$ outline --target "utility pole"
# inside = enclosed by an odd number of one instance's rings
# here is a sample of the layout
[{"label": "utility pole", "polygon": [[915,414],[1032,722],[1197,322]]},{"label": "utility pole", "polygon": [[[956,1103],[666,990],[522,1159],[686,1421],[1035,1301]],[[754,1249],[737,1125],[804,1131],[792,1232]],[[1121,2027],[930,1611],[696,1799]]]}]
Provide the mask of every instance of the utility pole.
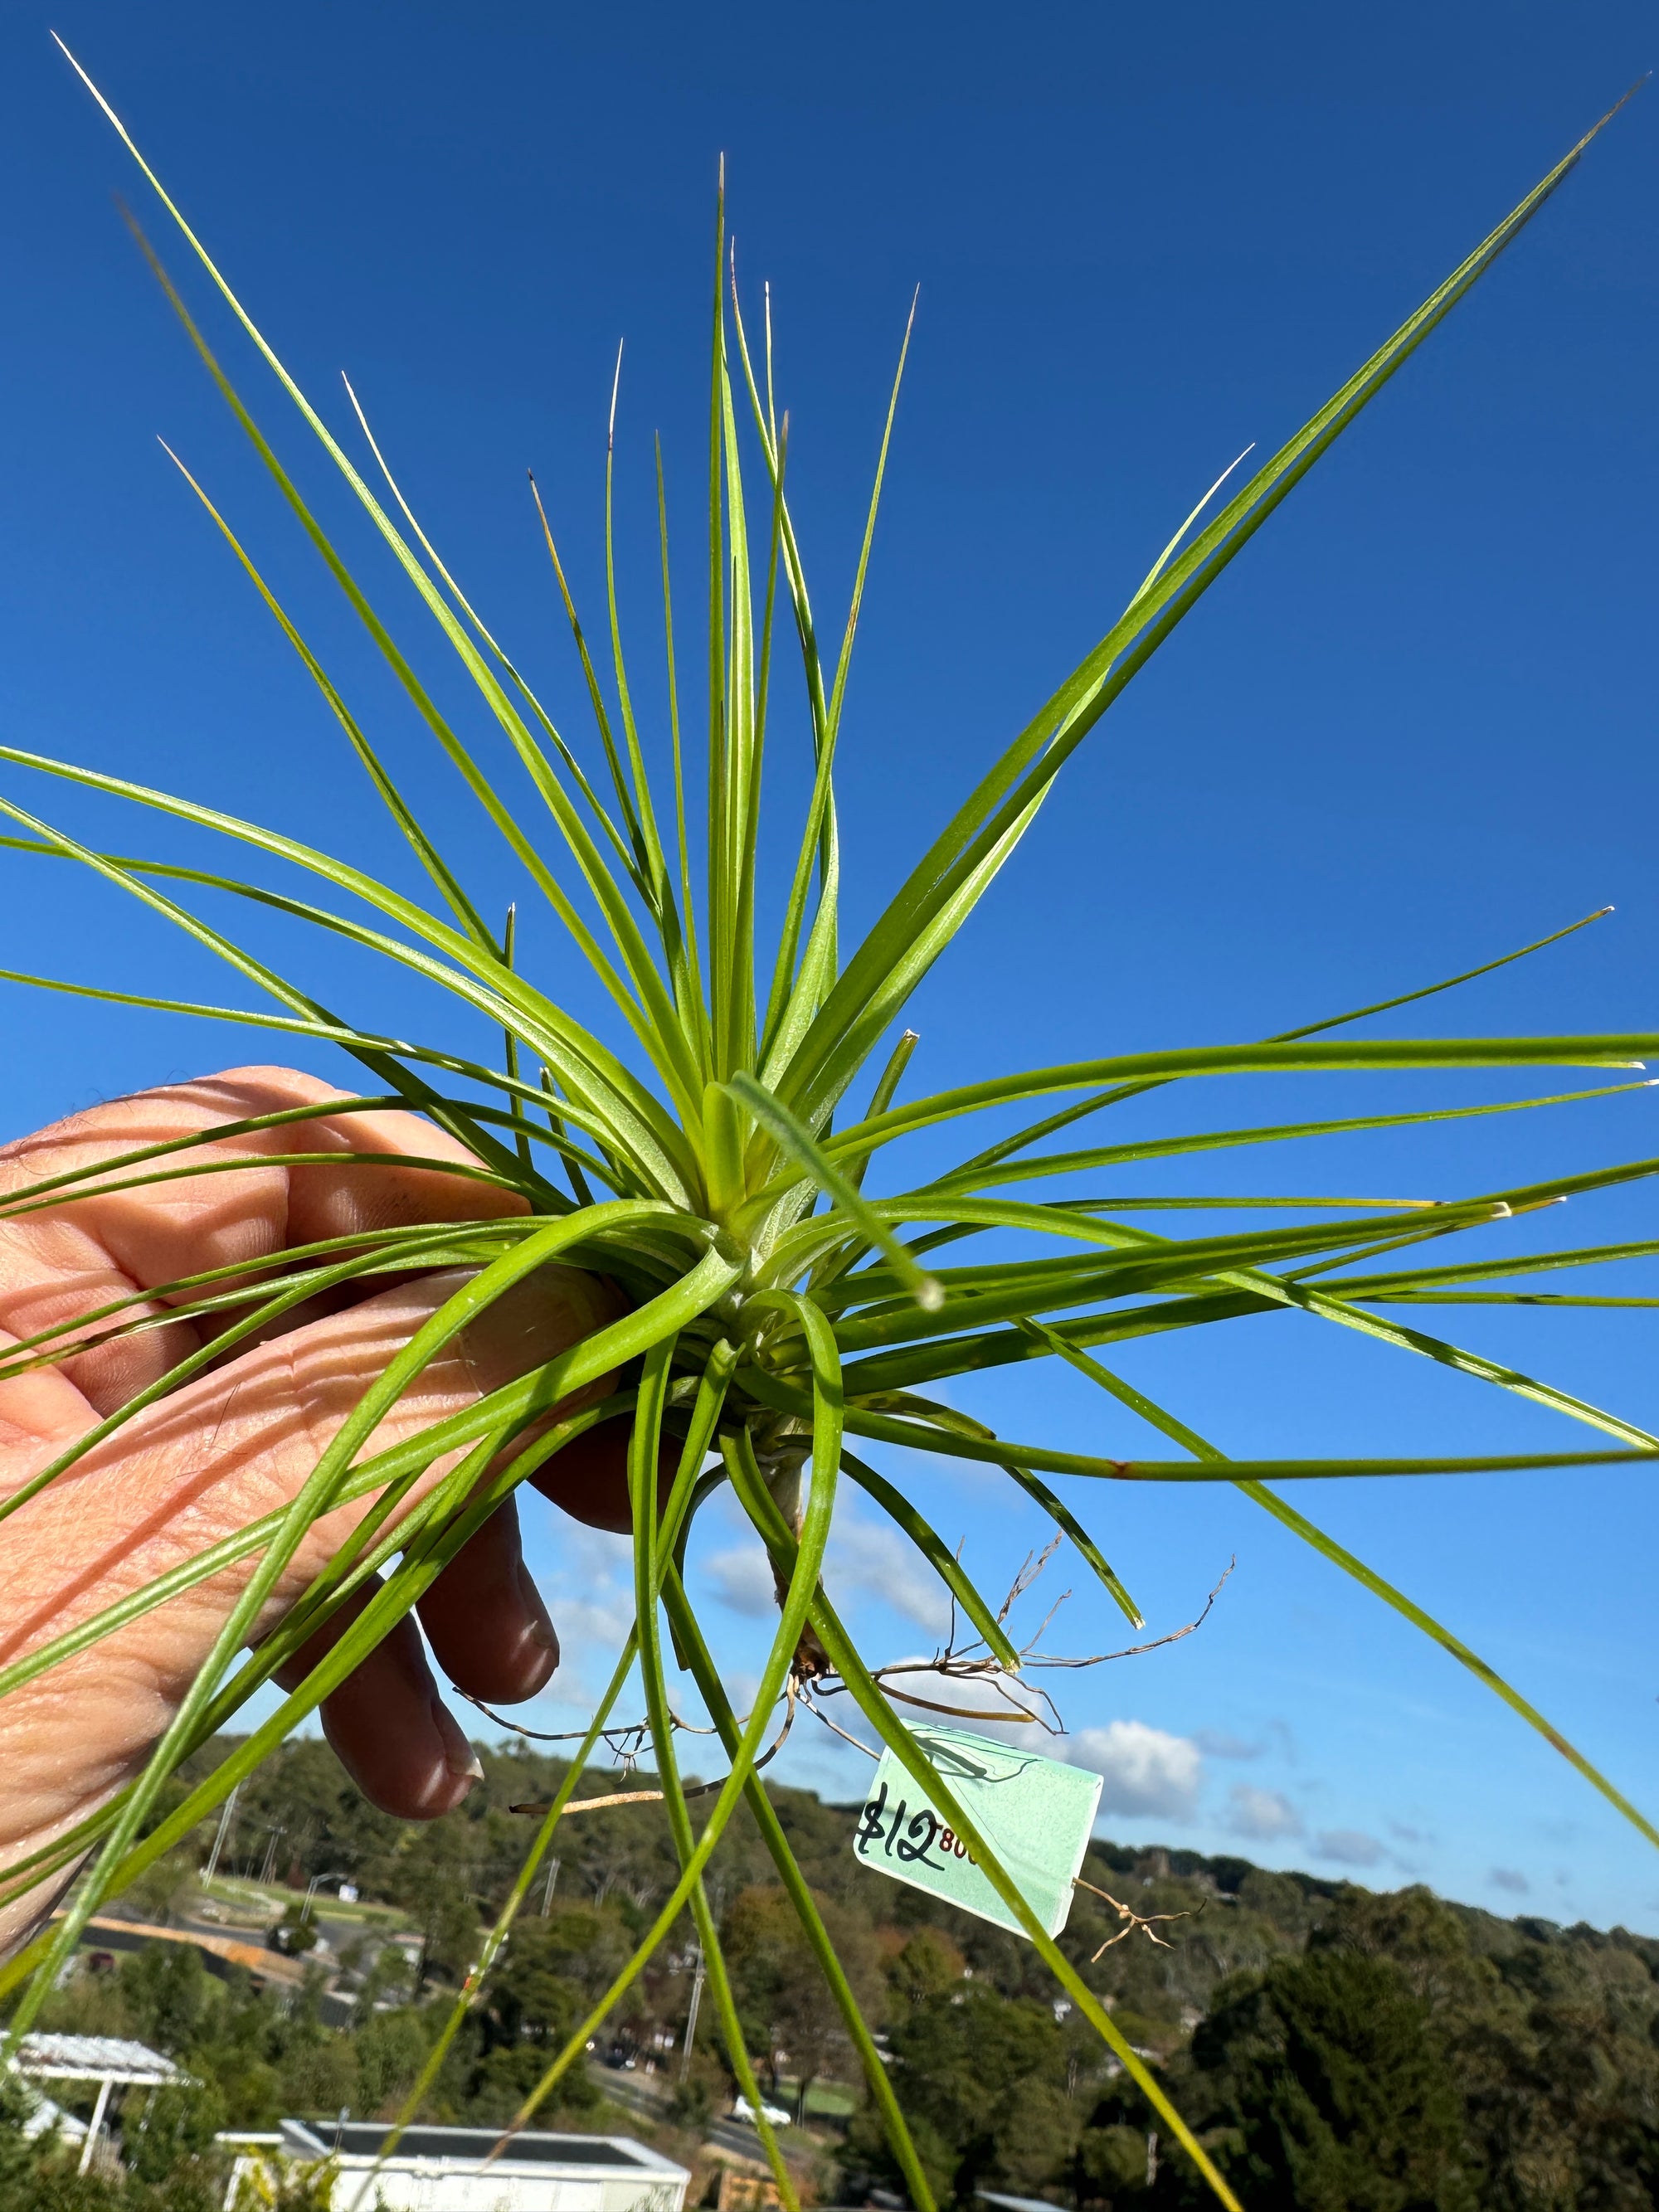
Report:
[{"label": "utility pole", "polygon": [[203,1878],[204,1886],[211,1883],[218,1869],[221,1858],[231,1831],[241,1784],[240,1780],[234,1786],[225,1802]]},{"label": "utility pole", "polygon": [[562,1862],[557,1856],[550,1860],[540,1910],[540,1917],[548,1917],[551,1896],[555,1888]]},{"label": "utility pole", "polygon": [[695,1944],[696,1961],[695,1974],[684,2039],[678,2078],[682,2083],[686,2080],[691,2058],[702,1994],[706,1977],[706,1966],[702,1948],[700,1942]]}]

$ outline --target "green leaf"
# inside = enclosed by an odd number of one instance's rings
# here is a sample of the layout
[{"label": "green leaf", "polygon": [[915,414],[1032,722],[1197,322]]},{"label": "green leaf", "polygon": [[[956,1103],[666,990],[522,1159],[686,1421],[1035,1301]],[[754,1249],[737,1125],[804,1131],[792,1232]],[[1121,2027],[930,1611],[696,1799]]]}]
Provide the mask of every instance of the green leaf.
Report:
[{"label": "green leaf", "polygon": [[932,1567],[995,1660],[1010,1669],[1018,1668],[1018,1656],[977,1589],[934,1530],[902,1492],[872,1468],[843,1449],[842,1459],[842,1470],[881,1507]]},{"label": "green leaf", "polygon": [[1428,1109],[1404,1114],[1360,1116],[1210,1132],[1049,1154],[1012,1161],[1001,1158],[953,1171],[929,1186],[930,1190],[970,1193],[981,1188],[1213,1150],[1486,1117],[1619,1096],[1655,1086],[1654,1078],[1635,1083],[1608,1085],[1539,1098],[1496,1102],[1474,1107]]},{"label": "green leaf", "polygon": [[922,1271],[883,1221],[786,1107],[752,1079],[739,1073],[723,1087],[749,1112],[864,1236],[886,1255],[896,1273],[924,1312],[937,1311],[944,1296],[933,1279]]},{"label": "green leaf", "polygon": [[[1264,1042],[1287,1043],[1434,996],[1526,958],[1604,918],[1613,910],[1605,907],[1546,936],[1469,969],[1378,1002],[1373,1002],[1273,1036]],[[1109,1088],[1006,1138],[967,1161],[951,1176],[974,1175],[1103,1108],[1143,1094],[1157,1084],[1140,1083]],[[1345,1125],[1334,1123],[1313,1126],[1334,1129]],[[1565,1103],[1548,1099],[1520,1104]],[[1505,1109],[1494,1108],[1466,1109],[1474,1112]]]},{"label": "green leaf", "polygon": [[1065,762],[1156,650],[1282,501],[1543,205],[1609,117],[1604,117],[1450,275],[1429,298],[1249,481],[1149,591],[1139,597],[1041,708],[963,804],[896,894],[843,973],[791,1065],[786,1099],[807,1121],[838,1095],[866,1048],[864,1025],[879,1003],[882,1027],[896,1010],[881,1001],[883,981],[939,914],[1024,829]]},{"label": "green leaf", "polygon": [[[730,1771],[704,1826],[694,1854],[634,1954],[553,2061],[513,2118],[514,2127],[524,2126],[561,2077],[585,2052],[586,2042],[634,1983],[684,1907],[737,1805],[760,1748],[763,1735],[791,1669],[821,1567],[833,1511],[840,1441],[839,1376],[821,1364],[815,1370],[812,1406],[816,1454],[821,1439],[826,1455],[816,1463],[810,1503],[803,1526],[795,1571],[782,1600],[780,1621]],[[823,1363],[822,1337],[815,1333],[811,1338],[816,1359]],[[732,1468],[730,1439],[722,1438],[722,1450]]]},{"label": "green leaf", "polygon": [[[858,1655],[828,1599],[820,1592],[811,1610],[811,1625],[828,1658],[879,1738],[893,1750],[970,1850],[1052,1972],[1127,2070],[1223,2203],[1239,2212],[1241,2208],[1164,2093],[1095,1996],[1043,1928],[976,1824],[965,1815],[942,1775],[926,1759]],[[762,1486],[744,1477],[741,1466],[733,1463],[733,1483],[773,1555],[775,1569],[781,1575],[799,1579],[801,1550]]]},{"label": "green leaf", "polygon": [[[866,2087],[878,2109],[917,2212],[934,2212],[934,2200],[880,2052],[863,2017],[811,1893],[795,1861],[782,1826],[757,1778],[751,1774],[745,1784],[745,1803],[804,1929],[864,2070]],[[729,1756],[734,1753],[739,1731],[723,1685],[677,1575],[671,1571],[664,1590],[672,1620],[688,1655],[690,1670]]]},{"label": "green leaf", "polygon": [[1065,1356],[1096,1382],[1215,1471],[1227,1474],[1246,1495],[1429,1637],[1490,1688],[1555,1749],[1648,1840],[1659,1847],[1659,1830],[1492,1667],[1428,1613],[1272,1492],[1241,1463],[1232,1461],[1149,1398],[1071,1348]]},{"label": "green leaf", "polygon": [[1659,1053],[1659,1033],[1608,1035],[1295,1042],[1188,1048],[1121,1055],[1033,1070],[968,1085],[896,1108],[842,1131],[827,1148],[838,1161],[940,1121],[1027,1097],[1111,1082],[1260,1073],[1365,1072],[1438,1068],[1584,1066],[1620,1069],[1643,1067],[1644,1056]]}]

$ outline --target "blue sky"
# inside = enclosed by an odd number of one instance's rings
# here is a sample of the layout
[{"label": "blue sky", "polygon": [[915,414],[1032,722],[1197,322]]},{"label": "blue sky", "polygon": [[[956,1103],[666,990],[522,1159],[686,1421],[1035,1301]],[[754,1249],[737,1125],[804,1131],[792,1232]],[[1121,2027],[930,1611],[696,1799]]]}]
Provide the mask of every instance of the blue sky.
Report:
[{"label": "blue sky", "polygon": [[[1271,447],[1331,390],[1649,63],[1652,26],[1633,7],[489,9],[64,4],[51,19],[101,81],[289,362],[338,424],[347,370],[447,556],[574,729],[582,719],[525,495],[533,465],[591,605],[609,376],[627,338],[619,446],[624,584],[642,656],[650,647],[650,433],[661,432],[688,563],[695,549],[712,181],[726,155],[740,271],[772,283],[792,477],[818,600],[836,610],[847,588],[881,410],[913,287],[918,322],[842,747],[849,930],[870,915],[953,795],[1100,633],[1196,495],[1252,441]],[[920,1082],[1160,1043],[1243,1038],[1390,994],[1509,949],[1607,902],[1617,913],[1555,951],[1384,1027],[1395,1034],[1656,1027],[1651,398],[1659,110],[1649,91],[1593,150],[1507,258],[1322,465],[1111,714],[912,1013]],[[154,441],[167,436],[240,526],[376,735],[435,807],[474,878],[495,864],[197,371],[110,205],[137,185],[46,35],[47,15],[14,7],[0,24],[3,222],[12,307],[0,492],[0,705],[9,741],[149,779],[330,844],[375,866],[400,867],[316,700]],[[1070,1677],[1062,1700],[1073,1752],[1105,1771],[1108,1831],[1389,1881],[1418,1877],[1498,1909],[1659,1928],[1653,1853],[1520,1724],[1441,1656],[1231,1492],[1067,1491],[1160,1632],[1190,1619],[1231,1558],[1237,1565],[1203,1631],[1155,1655]],[[1659,1804],[1651,1564],[1659,1520],[1642,1473],[1308,1487],[1297,1504],[1463,1634],[1651,1811]],[[1338,1331],[1275,1322],[1133,1349],[1123,1369],[1236,1454],[1568,1448],[1558,1420]],[[1452,1194],[1658,1152],[1649,1094],[1461,1129],[1278,1149],[1134,1189]],[[17,1132],[101,1095],[259,1054],[244,1036],[134,1013],[88,1018],[65,1000],[9,999],[5,1127]],[[126,988],[230,995],[201,958],[143,920],[21,858],[0,865],[3,963]],[[1659,1423],[1650,1318],[1642,1314],[1473,1313],[1462,1340],[1649,1425]],[[1419,1079],[1248,1080],[1125,1109],[1123,1133],[1521,1096],[1540,1087]],[[569,1661],[537,1717],[568,1725],[623,1602],[615,1547],[537,1520],[532,1551],[562,1607]],[[1077,1377],[1027,1375],[963,1389],[960,1399],[1007,1430],[1083,1449],[1132,1451],[1147,1437]],[[854,1514],[838,1576],[869,1650],[912,1656],[932,1649],[936,1613],[872,1514]],[[988,1586],[1005,1583],[1041,1531],[971,1470],[907,1470],[920,1500]],[[731,1666],[752,1667],[764,1632],[752,1557],[718,1514],[700,1539],[697,1572]],[[1518,1244],[1659,1235],[1654,1196],[1640,1187],[1517,1229]],[[76,805],[7,770],[3,787],[128,850],[187,849],[183,836]],[[1048,1634],[1055,1652],[1100,1651],[1123,1639],[1085,1580],[1062,1559],[1042,1589],[1075,1592]],[[262,417],[349,537],[353,526],[276,396],[215,321]],[[416,1000],[329,957],[305,971],[378,1018],[417,1019]],[[850,1795],[859,1761],[825,1737],[791,1750],[791,1772]],[[787,705],[771,794],[786,817],[801,787]],[[526,959],[562,982],[551,933],[528,926]],[[1608,1291],[1653,1287],[1638,1269],[1607,1270]]]}]

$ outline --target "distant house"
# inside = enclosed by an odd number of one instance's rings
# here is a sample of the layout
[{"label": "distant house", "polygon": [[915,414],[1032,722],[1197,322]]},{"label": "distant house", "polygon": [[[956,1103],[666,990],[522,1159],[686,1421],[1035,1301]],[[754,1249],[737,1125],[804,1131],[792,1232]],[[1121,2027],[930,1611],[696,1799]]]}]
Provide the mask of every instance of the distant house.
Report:
[{"label": "distant house", "polygon": [[334,2170],[330,2212],[682,2212],[690,2172],[631,2139],[522,2131],[508,2139],[499,2158],[489,2158],[501,2139],[495,2130],[429,2126],[410,2127],[383,2157],[394,2130],[385,2124],[305,2122],[284,2119],[278,2138],[247,2143],[239,2156],[226,2204],[237,2211],[263,2201],[252,2185],[263,2169],[329,2162]]}]

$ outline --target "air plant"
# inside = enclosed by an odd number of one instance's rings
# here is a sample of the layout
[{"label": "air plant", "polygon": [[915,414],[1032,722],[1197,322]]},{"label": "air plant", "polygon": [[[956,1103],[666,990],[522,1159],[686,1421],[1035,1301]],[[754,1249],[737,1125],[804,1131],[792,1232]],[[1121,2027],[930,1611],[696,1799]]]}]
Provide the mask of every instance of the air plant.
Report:
[{"label": "air plant", "polygon": [[[854,1639],[821,1576],[840,1485],[848,1480],[884,1513],[946,1587],[975,1641],[947,1658],[976,1680],[1018,1688],[1026,1654],[899,1481],[870,1468],[852,1447],[868,1442],[1000,1470],[1073,1541],[1116,1607],[1139,1627],[1129,1593],[1048,1478],[1231,1484],[1439,1644],[1542,1735],[1647,1838],[1659,1832],[1528,1703],[1448,1630],[1304,1517],[1272,1481],[1458,1471],[1567,1468],[1659,1455],[1659,1440],[1615,1416],[1389,1316],[1619,1247],[1458,1261],[1447,1242],[1574,1191],[1601,1190],[1651,1174],[1650,1159],[1420,1209],[1328,1205],[1318,1218],[1154,1234],[1113,1199],[1043,1195],[1102,1170],[1202,1151],[1517,1110],[1514,1101],[1054,1148],[1049,1140],[1148,1093],[1201,1075],[1552,1067],[1627,1070],[1659,1046],[1656,1034],[1354,1040],[1332,1035],[1468,974],[1256,1042],[1180,1048],[1003,1073],[933,1095],[905,1094],[910,997],[1030,829],[1070,757],[1236,555],[1555,191],[1589,140],[1563,159],[1276,453],[1192,514],[1099,641],[965,795],[860,942],[843,951],[837,917],[842,871],[835,759],[899,381],[895,380],[849,607],[832,654],[817,625],[787,488],[787,419],[776,411],[769,320],[753,342],[731,279],[721,203],[711,325],[704,816],[689,792],[659,453],[668,728],[641,729],[621,643],[608,462],[605,551],[611,668],[603,678],[590,653],[550,530],[546,537],[591,700],[602,775],[592,775],[436,555],[362,426],[384,489],[361,471],[304,397],[103,98],[86,80],[162,209],[363,510],[476,692],[483,725],[527,775],[536,806],[527,812],[457,722],[442,714],[265,438],[152,252],[152,263],[209,373],[311,543],[432,735],[611,1000],[632,1042],[613,1050],[517,964],[505,898],[466,888],[229,526],[213,517],[336,717],[433,887],[428,904],[290,837],[124,779],[1,746],[0,759],[211,832],[344,902],[345,911],[234,875],[115,857],[1,799],[33,853],[69,859],[179,926],[278,1011],[229,1010],[157,997],[137,1003],[338,1046],[370,1080],[355,1097],[265,1119],[292,1125],[302,1160],[306,1115],[401,1103],[462,1140],[481,1175],[523,1200],[524,1212],[288,1255],[277,1279],[228,1282],[229,1269],[165,1286],[169,1310],[235,1316],[216,1352],[322,1288],[461,1264],[473,1272],[347,1419],[291,1503],[0,1674],[1,1693],[239,1559],[258,1561],[223,1633],[143,1772],[95,1814],[7,1876],[10,1895],[91,1855],[73,1900],[0,1978],[17,1993],[11,2033],[21,2034],[92,1912],[185,1836],[404,1616],[490,1511],[538,1468],[623,1435],[633,1529],[634,1627],[408,2111],[413,2113],[544,1859],[635,1672],[643,1691],[656,1796],[679,1856],[680,1878],[613,1985],[551,2061],[513,2124],[522,2125],[684,1915],[704,1947],[711,1994],[740,2085],[760,2105],[704,1887],[709,1860],[738,1804],[748,1805],[813,1946],[918,2208],[933,2200],[877,2051],[756,1772],[780,1722],[803,1698],[839,1691],[972,1849],[1056,1978],[1225,2204],[1236,2200],[1064,1950],[1046,1936],[988,1841],[927,1762],[884,1670]],[[1599,1449],[1488,1456],[1232,1461],[1097,1356],[1105,1346],[1287,1308],[1529,1399],[1603,1432]],[[630,1310],[565,1353],[456,1417],[365,1459],[366,1439],[465,1322],[550,1261],[602,1273],[623,1287]],[[506,1037],[502,1065],[358,1027],[184,903],[193,888],[272,906],[450,994]],[[1163,1433],[1171,1455],[1134,1462],[1012,1441],[926,1393],[1006,1364],[1058,1360]],[[778,1622],[757,1694],[736,1714],[682,1578],[684,1544],[704,1503],[725,1486],[771,1557]],[[814,768],[775,943],[757,938],[763,754],[787,633],[799,653]],[[160,1816],[164,1784],[348,1601],[374,1589],[334,1647],[211,1775]],[[307,1530],[326,1510],[367,1501],[356,1528],[281,1626],[251,1653],[243,1648],[260,1606]],[[669,1658],[690,1679],[726,1754],[699,1825],[678,1773]],[[153,1322],[120,1301],[21,1344],[0,1373]],[[909,1188],[900,1139],[962,1125],[970,1149]],[[191,1172],[191,1139],[85,1171],[96,1183]],[[1010,1107],[1032,1118],[972,1150],[972,1116]],[[62,1206],[76,1194],[74,1173],[3,1204]],[[548,1426],[547,1409],[604,1376],[609,1395]],[[3,1510],[14,1512],[87,1448],[64,1455]],[[1044,1242],[1042,1257],[1007,1256],[1006,1231]],[[790,2178],[769,2130],[761,2130],[787,2203]],[[88,985],[16,979],[134,1003]]]}]

